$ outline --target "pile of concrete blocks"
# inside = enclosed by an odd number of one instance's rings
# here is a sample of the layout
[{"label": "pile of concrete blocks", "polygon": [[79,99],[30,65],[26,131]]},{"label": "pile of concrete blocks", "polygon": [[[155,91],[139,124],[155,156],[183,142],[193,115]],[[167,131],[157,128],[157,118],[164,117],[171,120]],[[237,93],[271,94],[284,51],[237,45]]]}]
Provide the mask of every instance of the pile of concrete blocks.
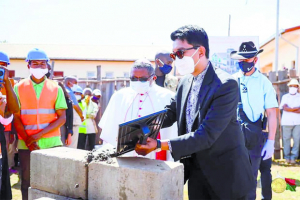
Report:
[{"label": "pile of concrete blocks", "polygon": [[83,199],[112,200],[125,199],[162,200],[173,199],[171,200],[183,199],[183,165],[175,162],[167,162],[137,157],[127,157],[113,158],[112,163],[104,162],[97,162],[93,161],[87,165],[86,159],[87,151],[63,147],[50,149],[33,151],[31,154],[31,187],[29,190],[29,199],[36,199],[43,198],[64,200]]}]

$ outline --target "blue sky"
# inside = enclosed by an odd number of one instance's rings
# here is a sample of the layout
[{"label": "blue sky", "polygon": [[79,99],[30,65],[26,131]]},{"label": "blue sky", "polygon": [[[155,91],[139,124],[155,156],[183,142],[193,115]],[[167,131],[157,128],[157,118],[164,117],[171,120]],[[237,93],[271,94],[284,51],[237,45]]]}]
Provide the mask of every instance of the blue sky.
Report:
[{"label": "blue sky", "polygon": [[[260,44],[275,34],[276,22],[276,0],[125,0],[53,0],[49,1],[45,0],[0,0],[0,41],[6,40],[10,43],[41,44],[84,44],[107,45],[162,45],[171,44],[170,37],[170,33],[180,26],[188,24],[196,24],[204,28],[207,32],[209,36],[227,36],[228,32],[228,17],[231,13],[231,36],[259,36]],[[279,27],[282,29],[300,25],[300,0],[281,0],[280,5],[280,16]]]}]

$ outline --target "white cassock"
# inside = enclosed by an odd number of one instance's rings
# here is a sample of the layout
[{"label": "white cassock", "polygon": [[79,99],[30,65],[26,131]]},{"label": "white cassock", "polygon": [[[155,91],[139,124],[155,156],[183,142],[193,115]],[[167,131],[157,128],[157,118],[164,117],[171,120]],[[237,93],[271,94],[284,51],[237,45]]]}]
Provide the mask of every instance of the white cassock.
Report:
[{"label": "white cassock", "polygon": [[[113,94],[105,111],[99,123],[99,126],[102,130],[100,137],[104,142],[109,143],[115,147],[117,146],[117,140],[118,134],[119,124],[156,112],[163,110],[165,106],[170,104],[171,100],[175,95],[175,93],[169,90],[156,85],[154,82],[149,91],[145,94],[139,94],[130,87],[124,88],[118,91]],[[175,122],[172,127],[161,129],[160,131],[161,139],[170,139],[174,138],[178,136],[177,124]],[[153,159],[157,158],[155,152],[151,152],[145,157]],[[167,161],[174,161],[169,151],[167,151]],[[135,151],[124,154],[127,156],[138,156]]]}]

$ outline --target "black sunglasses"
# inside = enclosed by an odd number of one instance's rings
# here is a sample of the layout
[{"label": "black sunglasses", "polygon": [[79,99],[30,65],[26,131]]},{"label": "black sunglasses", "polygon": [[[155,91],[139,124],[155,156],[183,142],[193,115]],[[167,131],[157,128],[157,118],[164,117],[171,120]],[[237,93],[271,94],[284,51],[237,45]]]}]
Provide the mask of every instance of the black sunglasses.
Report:
[{"label": "black sunglasses", "polygon": [[174,60],[176,59],[176,55],[179,59],[182,59],[184,56],[184,52],[188,50],[195,49],[199,48],[201,46],[195,46],[191,48],[178,50],[174,53],[170,53],[170,57]]},{"label": "black sunglasses", "polygon": [[151,76],[147,78],[145,77],[139,77],[141,78],[137,77],[130,77],[131,82],[132,81],[136,81],[145,82],[149,80],[153,75],[151,75]]}]

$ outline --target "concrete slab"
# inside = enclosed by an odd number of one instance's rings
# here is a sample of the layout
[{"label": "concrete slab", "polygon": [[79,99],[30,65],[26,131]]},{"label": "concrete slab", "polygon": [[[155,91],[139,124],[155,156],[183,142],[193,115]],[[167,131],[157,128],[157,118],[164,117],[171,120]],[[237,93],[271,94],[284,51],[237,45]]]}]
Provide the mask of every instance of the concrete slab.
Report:
[{"label": "concrete slab", "polygon": [[116,199],[125,200],[129,199],[158,200],[182,200],[183,198],[184,176],[182,163],[168,162],[135,157],[128,158],[122,157],[124,158],[114,158],[112,165],[105,162],[91,162],[89,166],[88,187],[88,200],[97,199],[105,200]]},{"label": "concrete slab", "polygon": [[56,200],[75,200],[77,199],[70,198],[63,196],[58,195],[50,193],[36,189],[29,188],[28,194],[29,196],[29,200],[53,200],[51,199]]},{"label": "concrete slab", "polygon": [[31,188],[40,190],[55,194],[69,197],[74,198],[78,198],[87,199],[87,172],[88,174],[87,166],[85,166],[86,161],[85,156],[87,155],[87,151],[64,147],[63,147],[34,151],[31,154]]}]

